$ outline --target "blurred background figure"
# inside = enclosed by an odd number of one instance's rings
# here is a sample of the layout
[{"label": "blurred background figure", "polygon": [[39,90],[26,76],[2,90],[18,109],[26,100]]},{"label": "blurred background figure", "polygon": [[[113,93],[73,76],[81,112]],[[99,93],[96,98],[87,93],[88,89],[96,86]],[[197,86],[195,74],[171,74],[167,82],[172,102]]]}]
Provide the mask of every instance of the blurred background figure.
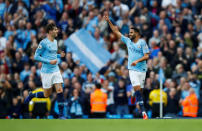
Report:
[{"label": "blurred background figure", "polygon": [[72,97],[70,99],[68,107],[69,105],[69,111],[71,118],[81,118],[83,114],[83,109],[82,108],[83,104],[82,106],[82,100],[80,96],[79,95],[79,90],[78,89],[74,89],[72,93]]},{"label": "blurred background figure", "polygon": [[[152,109],[152,118],[160,117],[160,91],[159,87],[160,85],[158,81],[156,81],[153,86],[154,86],[154,90],[151,91],[149,95],[149,103]],[[166,111],[165,108],[167,105],[167,94],[163,91],[162,90],[162,95],[163,109],[163,113],[164,115]]]},{"label": "blurred background figure", "polygon": [[94,118],[104,118],[106,117],[107,103],[107,94],[101,91],[101,84],[96,84],[95,87],[96,85],[95,89],[96,88],[94,92],[92,92],[90,96],[91,112],[91,117]]},{"label": "blurred background figure", "polygon": [[197,117],[198,111],[198,100],[196,95],[194,89],[190,88],[189,91],[189,96],[187,96],[184,100],[180,100],[180,104],[182,105],[183,111],[183,116],[186,117]]}]

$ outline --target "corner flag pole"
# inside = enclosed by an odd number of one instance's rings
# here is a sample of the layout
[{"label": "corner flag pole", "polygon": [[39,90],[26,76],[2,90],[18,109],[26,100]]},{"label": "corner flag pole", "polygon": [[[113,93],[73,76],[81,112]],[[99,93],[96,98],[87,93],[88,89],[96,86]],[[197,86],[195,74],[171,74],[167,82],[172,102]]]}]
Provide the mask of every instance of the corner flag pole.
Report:
[{"label": "corner flag pole", "polygon": [[163,118],[163,106],[162,95],[163,85],[162,78],[160,78],[160,118]]}]

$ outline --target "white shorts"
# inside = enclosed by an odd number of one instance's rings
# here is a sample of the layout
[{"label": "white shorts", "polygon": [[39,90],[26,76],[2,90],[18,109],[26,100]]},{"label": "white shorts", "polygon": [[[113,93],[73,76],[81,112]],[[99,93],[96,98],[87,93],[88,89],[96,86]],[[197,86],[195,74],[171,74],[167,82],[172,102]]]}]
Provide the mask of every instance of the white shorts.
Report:
[{"label": "white shorts", "polygon": [[46,89],[51,88],[53,84],[59,83],[63,83],[63,79],[61,74],[58,70],[58,72],[50,73],[41,73],[42,84],[44,89]]},{"label": "white shorts", "polygon": [[140,72],[133,70],[129,70],[129,74],[130,80],[132,84],[133,88],[135,86],[141,86],[141,88],[144,88],[144,84],[146,75],[146,72]]}]

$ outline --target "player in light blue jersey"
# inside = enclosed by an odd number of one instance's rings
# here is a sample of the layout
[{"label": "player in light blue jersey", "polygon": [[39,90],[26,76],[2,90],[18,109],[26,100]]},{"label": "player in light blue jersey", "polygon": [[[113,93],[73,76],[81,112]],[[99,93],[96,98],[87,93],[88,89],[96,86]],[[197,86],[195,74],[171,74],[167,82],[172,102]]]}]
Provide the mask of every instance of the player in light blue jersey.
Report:
[{"label": "player in light blue jersey", "polygon": [[129,74],[130,80],[135,91],[135,94],[136,100],[139,105],[142,112],[143,118],[144,119],[148,119],[147,115],[145,111],[144,106],[142,95],[142,88],[144,88],[144,84],[146,75],[147,67],[146,60],[149,59],[149,50],[145,40],[141,39],[140,30],[134,27],[131,27],[129,33],[129,38],[121,34],[116,26],[113,25],[108,16],[104,16],[105,20],[107,21],[109,25],[112,30],[121,41],[127,45],[128,53],[128,64]]},{"label": "player in light blue jersey", "polygon": [[39,98],[43,98],[48,97],[52,94],[52,87],[55,87],[57,93],[57,97],[59,112],[59,116],[60,118],[64,118],[63,114],[64,102],[63,90],[62,85],[63,81],[62,76],[59,69],[58,64],[58,58],[60,57],[64,57],[65,55],[64,51],[63,53],[62,51],[61,54],[57,54],[58,47],[57,45],[57,41],[55,40],[55,36],[56,38],[58,34],[58,29],[55,24],[51,23],[46,26],[47,36],[47,37],[40,42],[37,49],[35,53],[34,59],[37,61],[42,62],[41,75],[42,83],[44,91],[43,92],[31,93],[29,95],[25,100],[25,103],[28,103],[31,99],[35,97]]}]

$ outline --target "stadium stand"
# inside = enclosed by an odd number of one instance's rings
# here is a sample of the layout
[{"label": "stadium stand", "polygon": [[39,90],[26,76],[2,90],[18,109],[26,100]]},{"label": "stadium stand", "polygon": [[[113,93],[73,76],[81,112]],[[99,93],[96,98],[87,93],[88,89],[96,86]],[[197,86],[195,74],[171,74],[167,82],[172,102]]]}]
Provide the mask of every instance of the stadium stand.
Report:
[{"label": "stadium stand", "polygon": [[[66,52],[66,57],[60,60],[59,64],[64,80],[65,114],[67,118],[71,118],[70,112],[77,114],[82,113],[83,118],[87,118],[91,115],[90,106],[90,94],[94,91],[96,82],[101,83],[103,92],[107,93],[107,110],[106,114],[107,118],[121,118],[120,114],[127,118],[137,118],[141,117],[139,109],[135,104],[128,74],[127,65],[127,51],[126,47],[111,31],[103,17],[104,15],[108,15],[114,24],[118,27],[122,34],[127,36],[129,28],[133,25],[141,30],[142,38],[146,40],[151,52],[150,58],[147,62],[148,68],[147,74],[145,82],[144,95],[145,106],[148,113],[151,113],[152,108],[149,104],[150,100],[149,97],[150,93],[154,88],[154,82],[158,80],[160,75],[163,80],[163,89],[167,94],[169,100],[167,105],[178,105],[173,107],[176,112],[172,112],[168,107],[164,107],[173,113],[171,117],[183,117],[182,108],[179,103],[189,95],[188,89],[193,88],[196,94],[199,104],[198,117],[202,117],[202,20],[202,7],[201,0],[0,0],[0,118],[29,118],[28,106],[23,103],[24,99],[28,94],[28,92],[41,87],[40,72],[41,63],[34,61],[34,53],[40,41],[46,37],[45,26],[49,23],[54,22],[59,27],[60,31],[58,38],[57,37],[59,50]],[[65,44],[65,40],[69,38],[71,34],[80,29],[86,29],[97,42],[100,48],[106,49],[113,56],[99,72],[93,74],[76,54],[76,52],[71,51],[67,44]],[[113,97],[117,96],[118,83],[120,80],[125,82],[124,88],[127,93],[123,95],[128,99],[124,104],[124,109],[121,113],[117,114],[117,107],[122,108],[120,100],[119,102]],[[56,95],[55,92],[51,97],[51,107],[48,118],[58,118],[58,113]],[[71,100],[74,89],[78,90],[79,94],[79,101],[72,102]],[[70,108],[72,104],[81,106],[81,108]],[[41,110],[34,109],[37,113]],[[90,71],[92,74],[88,76]],[[77,113],[75,109],[79,109]],[[128,114],[121,114],[124,112]]]}]

